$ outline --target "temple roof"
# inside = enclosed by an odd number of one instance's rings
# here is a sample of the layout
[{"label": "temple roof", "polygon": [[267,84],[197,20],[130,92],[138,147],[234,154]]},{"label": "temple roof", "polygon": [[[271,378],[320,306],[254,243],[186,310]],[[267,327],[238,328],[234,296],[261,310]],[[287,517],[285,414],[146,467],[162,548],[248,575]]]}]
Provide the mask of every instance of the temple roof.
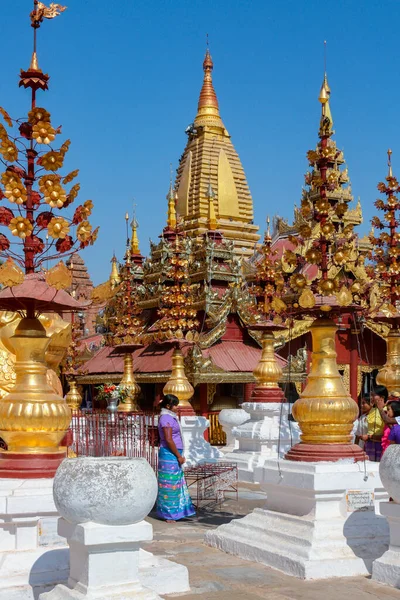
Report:
[{"label": "temple roof", "polygon": [[259,240],[258,227],[253,224],[253,202],[241,162],[220,116],[218,101],[212,80],[213,63],[208,49],[203,63],[204,77],[198,105],[198,111],[193,124],[187,128],[188,141],[179,165],[175,185],[177,192],[177,214],[184,219],[184,228],[190,236],[198,238],[209,229],[210,202],[209,187],[211,183],[213,194],[214,212],[217,220],[218,228],[226,238],[234,241],[236,252],[241,255],[249,256],[253,254],[255,244]]}]

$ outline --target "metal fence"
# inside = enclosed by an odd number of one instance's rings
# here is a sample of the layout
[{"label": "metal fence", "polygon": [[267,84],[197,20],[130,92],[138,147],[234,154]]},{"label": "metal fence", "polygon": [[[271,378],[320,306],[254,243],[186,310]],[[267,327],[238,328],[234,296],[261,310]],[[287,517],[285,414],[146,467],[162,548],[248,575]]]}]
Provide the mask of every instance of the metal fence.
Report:
[{"label": "metal fence", "polygon": [[113,414],[106,411],[75,411],[72,418],[67,442],[68,456],[121,456],[146,458],[153,468],[157,471],[158,441],[158,415],[142,413],[126,413],[118,412]]}]

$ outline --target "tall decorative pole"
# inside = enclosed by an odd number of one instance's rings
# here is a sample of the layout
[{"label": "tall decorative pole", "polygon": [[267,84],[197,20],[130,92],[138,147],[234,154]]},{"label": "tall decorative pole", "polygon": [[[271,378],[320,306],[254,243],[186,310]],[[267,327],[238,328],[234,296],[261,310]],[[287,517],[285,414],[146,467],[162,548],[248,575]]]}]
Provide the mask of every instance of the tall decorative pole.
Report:
[{"label": "tall decorative pole", "polygon": [[387,387],[390,396],[400,397],[400,314],[399,310],[400,290],[400,251],[399,247],[400,237],[400,203],[396,194],[400,193],[400,187],[397,178],[393,176],[391,160],[392,151],[388,149],[388,174],[386,178],[386,183],[380,182],[377,189],[386,196],[386,200],[378,199],[375,203],[376,208],[384,213],[382,222],[376,215],[372,220],[373,227],[381,232],[379,236],[371,235],[370,240],[373,245],[373,251],[371,257],[376,266],[370,270],[376,284],[371,288],[370,305],[376,320],[385,322],[389,325],[390,329],[387,339],[387,358],[385,366],[379,372],[376,382]]},{"label": "tall decorative pole", "polygon": [[[134,215],[132,223],[131,240],[127,239],[127,249],[124,263],[118,273],[118,279],[114,281],[114,294],[106,308],[106,320],[108,328],[107,343],[115,348],[113,355],[123,355],[124,367],[123,376],[118,387],[121,393],[121,399],[118,405],[118,412],[140,412],[138,401],[142,390],[136,381],[133,369],[133,361],[132,352],[142,347],[141,338],[144,328],[144,324],[141,310],[138,306],[138,292],[137,287],[139,283],[137,276],[142,266],[143,258],[140,253],[137,232],[138,225]],[[125,220],[129,221],[128,213]]]},{"label": "tall decorative pole", "polygon": [[306,386],[300,397],[294,404],[292,412],[301,429],[301,442],[293,447],[287,455],[287,459],[299,461],[335,461],[342,458],[350,458],[355,461],[363,460],[365,455],[359,446],[353,444],[351,435],[353,424],[358,414],[358,407],[345,388],[337,367],[335,341],[337,326],[335,320],[342,313],[353,313],[360,310],[360,283],[353,277],[358,256],[354,251],[353,226],[344,224],[351,193],[342,185],[348,183],[347,170],[342,171],[338,168],[343,162],[343,154],[332,139],[333,123],[329,102],[331,92],[325,74],[319,97],[322,109],[319,133],[320,140],[316,149],[308,152],[308,160],[314,171],[306,174],[306,183],[310,189],[304,193],[301,206],[301,213],[305,221],[300,238],[290,240],[293,245],[292,250],[286,250],[282,258],[282,269],[286,284],[284,301],[286,305],[284,311],[291,316],[309,315],[315,318],[311,327],[312,343],[312,363]]},{"label": "tall decorative pole", "polygon": [[[38,66],[37,33],[44,19],[52,19],[66,8],[53,3],[49,8],[36,0],[30,17],[34,33],[33,54],[29,69],[20,73],[20,86],[31,89],[31,104],[27,118],[14,119],[1,107],[0,113],[9,128],[16,127],[18,131],[14,138],[0,123],[0,161],[6,167],[1,176],[0,197],[10,201],[12,209],[5,206],[0,207],[0,224],[8,228],[11,239],[0,233],[0,256],[6,260],[0,268],[0,282],[5,288],[0,293],[0,309],[22,312],[23,317],[11,340],[16,352],[16,384],[12,391],[0,401],[0,436],[7,442],[8,452],[0,452],[0,477],[51,477],[64,457],[58,446],[68,428],[71,412],[65,401],[50,388],[46,380],[45,351],[50,341],[38,317],[40,313],[80,310],[83,306],[63,290],[71,286],[71,274],[62,261],[46,272],[42,269],[49,262],[69,255],[95,242],[97,230],[93,231],[88,219],[94,204],[89,200],[77,207],[70,217],[60,217],[57,212],[70,206],[77,197],[80,187],[77,182],[67,191],[65,186],[77,177],[78,169],[62,176],[58,171],[62,168],[70,143],[68,139],[56,150],[51,146],[62,130],[52,127],[50,113],[44,108],[37,106],[37,91],[48,89],[49,76],[44,74]],[[43,238],[48,236],[51,242],[46,245]],[[75,236],[70,231],[76,226]]]}]

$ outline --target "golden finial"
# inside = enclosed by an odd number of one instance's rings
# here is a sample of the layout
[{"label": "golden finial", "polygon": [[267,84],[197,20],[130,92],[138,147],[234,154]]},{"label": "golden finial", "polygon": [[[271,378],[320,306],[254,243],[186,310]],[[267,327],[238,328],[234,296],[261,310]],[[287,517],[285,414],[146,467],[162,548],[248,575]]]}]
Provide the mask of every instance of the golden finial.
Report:
[{"label": "golden finial", "polygon": [[207,125],[220,127],[224,127],[219,114],[219,108],[217,96],[213,86],[212,79],[213,63],[208,44],[208,35],[207,38],[207,46],[203,66],[204,76],[203,83],[198,102],[198,111],[194,123],[195,126],[203,126]]},{"label": "golden finial", "polygon": [[110,282],[112,287],[119,285],[120,281],[121,281],[118,268],[117,259],[114,252],[112,259],[111,260],[112,265],[111,272],[109,280]]},{"label": "golden finial", "polygon": [[388,177],[393,177],[392,171],[392,167],[391,160],[392,150],[390,149],[389,148],[387,152],[388,158]]},{"label": "golden finial", "polygon": [[35,50],[32,55],[31,62],[29,68],[30,71],[40,71],[40,69],[38,63],[37,54]]},{"label": "golden finial", "polygon": [[169,190],[167,196],[168,204],[168,208],[167,225],[169,229],[174,230],[177,224],[176,207],[176,196],[173,188],[172,181],[172,175],[171,177]]},{"label": "golden finial", "polygon": [[136,221],[136,216],[135,207],[133,213],[133,218],[131,223],[132,231],[131,242],[130,251],[131,255],[138,255],[140,254],[139,243],[138,237],[137,230],[139,226],[137,220]]},{"label": "golden finial", "polygon": [[270,240],[271,239],[270,228],[270,219],[269,214],[266,219],[267,227],[266,231],[265,238]]}]

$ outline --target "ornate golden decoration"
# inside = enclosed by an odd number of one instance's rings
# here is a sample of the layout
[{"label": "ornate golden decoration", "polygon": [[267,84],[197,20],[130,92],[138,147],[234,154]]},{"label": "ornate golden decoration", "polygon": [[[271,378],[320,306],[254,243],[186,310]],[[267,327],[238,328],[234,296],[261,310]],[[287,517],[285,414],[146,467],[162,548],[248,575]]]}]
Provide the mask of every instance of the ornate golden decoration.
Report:
[{"label": "ornate golden decoration", "polygon": [[66,289],[70,288],[72,284],[72,271],[68,269],[63,261],[61,261],[45,273],[45,277],[46,283],[57,290]]},{"label": "ornate golden decoration", "polygon": [[24,280],[24,274],[22,270],[17,266],[11,258],[8,258],[0,267],[0,283],[7,287],[15,286],[21,284]]},{"label": "ornate golden decoration", "polygon": [[67,404],[72,411],[79,410],[82,402],[82,397],[77,387],[77,383],[75,378],[71,378],[69,381],[69,390],[65,398]]},{"label": "ornate golden decoration", "polygon": [[6,441],[9,452],[39,453],[44,452],[57,453],[59,449],[59,444],[69,426],[71,415],[69,408],[63,399],[55,394],[49,385],[46,378],[45,351],[50,342],[43,327],[38,319],[23,318],[20,322],[12,339],[16,354],[15,370],[16,374],[16,385],[0,402],[0,436]]},{"label": "ornate golden decoration", "polygon": [[163,395],[170,394],[175,395],[179,400],[179,409],[188,409],[193,410],[189,401],[192,396],[193,396],[194,392],[193,386],[189,382],[185,373],[183,354],[179,348],[175,348],[172,357],[172,372],[166,384],[163,389]]},{"label": "ornate golden decoration", "polygon": [[400,397],[400,331],[397,329],[390,332],[387,338],[387,359],[385,365],[380,370],[376,379],[377,383],[386,387],[390,395],[391,396]]},{"label": "ornate golden decoration", "polygon": [[123,402],[120,401],[118,405],[118,411],[123,412],[136,412],[140,410],[137,401],[141,392],[141,388],[136,382],[133,369],[133,361],[132,354],[126,353],[124,356],[124,368],[123,377],[120,382],[119,386],[125,390],[128,393]]},{"label": "ornate golden decoration", "polygon": [[350,393],[350,365],[348,364],[338,364],[338,370],[343,372],[341,376],[342,376],[344,386],[345,386],[347,392]]},{"label": "ornate golden decoration", "polygon": [[211,406],[214,400],[214,397],[216,392],[217,384],[215,383],[207,383],[207,404]]},{"label": "ornate golden decoration", "polygon": [[272,332],[264,332],[262,338],[262,352],[260,360],[253,372],[254,377],[257,381],[257,387],[270,389],[279,387],[279,382],[282,381],[283,372],[277,361],[275,354],[274,347],[275,338]]},{"label": "ornate golden decoration", "polygon": [[351,434],[353,423],[358,414],[358,407],[346,390],[336,363],[335,338],[336,326],[334,322],[328,319],[319,318],[312,324],[311,331],[313,342],[312,363],[306,386],[299,399],[294,403],[292,412],[302,431],[301,441],[305,443],[318,444],[340,443],[348,445],[351,441]]}]

